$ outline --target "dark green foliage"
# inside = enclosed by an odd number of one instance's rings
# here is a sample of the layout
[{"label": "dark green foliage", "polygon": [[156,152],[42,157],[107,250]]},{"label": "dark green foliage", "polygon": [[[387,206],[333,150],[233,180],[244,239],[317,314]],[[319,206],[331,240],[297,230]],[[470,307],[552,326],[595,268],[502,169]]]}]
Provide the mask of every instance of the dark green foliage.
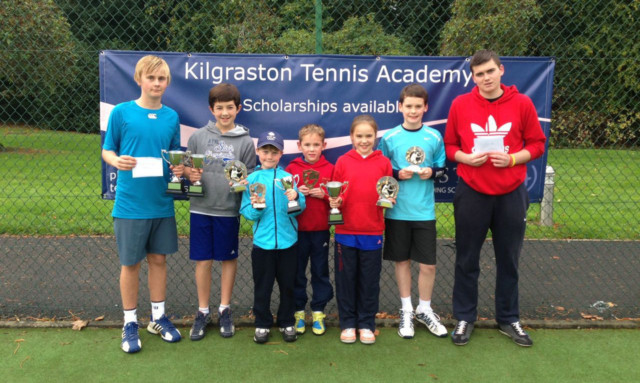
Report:
[{"label": "dark green foliage", "polygon": [[540,16],[540,9],[534,0],[500,1],[465,0],[454,0],[452,8],[452,16],[447,22],[442,32],[441,54],[451,56],[470,56],[479,49],[491,49],[505,56],[517,56],[526,54],[534,35],[534,27]]}]

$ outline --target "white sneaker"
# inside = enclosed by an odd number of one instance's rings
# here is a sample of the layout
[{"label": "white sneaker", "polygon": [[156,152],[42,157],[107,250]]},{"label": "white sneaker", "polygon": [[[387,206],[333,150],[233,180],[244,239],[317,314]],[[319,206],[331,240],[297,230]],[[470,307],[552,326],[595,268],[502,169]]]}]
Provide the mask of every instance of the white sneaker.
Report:
[{"label": "white sneaker", "polygon": [[414,315],[413,311],[406,311],[402,309],[399,311],[400,317],[400,321],[399,325],[398,334],[401,338],[409,339],[413,338],[415,333],[414,328],[413,319]]},{"label": "white sneaker", "polygon": [[440,322],[440,317],[431,310],[428,311],[423,313],[416,313],[416,320],[426,326],[430,332],[436,336],[441,337],[447,337],[447,330],[445,326]]}]

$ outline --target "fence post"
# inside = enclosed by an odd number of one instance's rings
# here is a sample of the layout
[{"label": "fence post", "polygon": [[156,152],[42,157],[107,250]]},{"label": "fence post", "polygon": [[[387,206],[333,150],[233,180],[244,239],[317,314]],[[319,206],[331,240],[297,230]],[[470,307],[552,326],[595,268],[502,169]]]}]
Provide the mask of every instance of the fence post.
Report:
[{"label": "fence post", "polygon": [[543,198],[541,204],[541,226],[553,226],[553,212],[554,190],[554,183],[555,172],[552,166],[546,166],[544,186],[544,191]]},{"label": "fence post", "polygon": [[322,54],[323,50],[322,45],[322,0],[315,0],[315,31],[316,45],[315,43],[316,54]]}]

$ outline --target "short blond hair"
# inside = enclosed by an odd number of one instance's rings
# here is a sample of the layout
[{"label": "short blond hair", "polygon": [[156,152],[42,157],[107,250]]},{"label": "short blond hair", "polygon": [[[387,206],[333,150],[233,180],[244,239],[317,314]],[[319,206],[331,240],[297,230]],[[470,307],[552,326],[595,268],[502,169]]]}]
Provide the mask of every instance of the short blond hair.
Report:
[{"label": "short blond hair", "polygon": [[324,142],[325,136],[325,132],[323,128],[319,125],[315,124],[308,124],[304,126],[299,130],[299,141],[301,141],[304,136],[312,134],[317,134]]},{"label": "short blond hair", "polygon": [[166,61],[159,57],[152,55],[148,55],[141,58],[137,63],[135,69],[134,76],[134,80],[139,83],[145,73],[150,73],[154,72],[159,69],[165,71],[167,75],[167,84],[170,84],[171,80],[171,74],[170,69]]}]

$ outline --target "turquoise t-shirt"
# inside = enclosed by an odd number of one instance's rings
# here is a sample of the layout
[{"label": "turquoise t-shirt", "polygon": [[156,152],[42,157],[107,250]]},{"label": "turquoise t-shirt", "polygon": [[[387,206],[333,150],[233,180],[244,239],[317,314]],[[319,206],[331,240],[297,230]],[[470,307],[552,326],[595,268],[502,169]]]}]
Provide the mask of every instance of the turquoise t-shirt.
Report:
[{"label": "turquoise t-shirt", "polygon": [[[444,167],[446,158],[445,150],[441,134],[436,130],[425,125],[414,131],[408,130],[399,125],[385,133],[380,141],[379,148],[385,156],[389,158],[394,170],[400,170],[411,165],[405,158],[407,150],[415,145],[421,147],[425,153],[425,159],[420,167]],[[415,173],[411,179],[399,181],[400,188],[397,198],[397,204],[391,209],[386,209],[385,218],[410,221],[416,221],[435,220],[435,210],[434,183],[433,179],[423,180]]]},{"label": "turquoise t-shirt", "polygon": [[[137,105],[134,100],[116,105],[110,114],[103,149],[113,151],[119,155],[129,155],[135,157],[148,157],[161,158],[161,150],[180,150],[180,128],[178,114],[172,109],[163,105],[160,109],[154,110],[143,108]],[[171,217],[175,215],[173,197],[165,193],[169,179],[169,165],[163,161],[163,176],[132,178],[132,171],[118,171],[115,202],[112,217],[132,219],[147,219]]]}]

